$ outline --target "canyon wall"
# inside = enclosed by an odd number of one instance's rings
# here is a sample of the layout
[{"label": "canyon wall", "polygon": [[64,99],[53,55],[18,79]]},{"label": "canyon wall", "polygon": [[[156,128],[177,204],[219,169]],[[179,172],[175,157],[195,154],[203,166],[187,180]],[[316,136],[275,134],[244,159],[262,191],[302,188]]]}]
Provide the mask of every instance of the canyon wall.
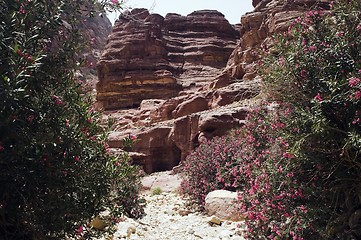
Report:
[{"label": "canyon wall", "polygon": [[311,10],[318,9],[328,10],[331,0],[253,0],[253,6],[256,8],[251,12],[246,14],[241,17],[240,30],[241,37],[238,45],[232,53],[226,67],[225,72],[227,77],[247,80],[254,79],[257,75],[258,61],[260,58],[259,53],[262,45],[265,47],[271,47],[270,37],[276,33],[279,33],[287,31],[297,18],[301,17]]},{"label": "canyon wall", "polygon": [[136,9],[122,14],[116,22],[98,65],[97,97],[99,104],[105,110],[105,118],[115,118],[115,128],[109,139],[109,145],[115,152],[124,147],[123,139],[131,134],[136,134],[139,140],[132,148],[130,153],[135,164],[143,165],[147,173],[171,169],[179,164],[195,148],[204,141],[225,134],[228,130],[242,126],[249,110],[259,99],[261,80],[257,75],[260,48],[262,44],[271,45],[269,38],[273,33],[286,31],[296,18],[300,17],[318,4],[323,8],[328,8],[328,1],[304,0],[253,0],[255,10],[242,16],[240,24],[231,26],[220,12],[209,10],[196,11],[186,16],[175,14],[168,14],[164,17],[157,14],[151,14],[145,9]]},{"label": "canyon wall", "polygon": [[175,14],[169,14],[164,18],[157,14],[151,14],[145,9],[135,9],[131,12],[123,13],[117,21],[109,38],[106,48],[98,65],[99,81],[97,88],[97,98],[106,110],[130,107],[139,107],[142,100],[149,99],[168,99],[176,96],[183,90],[201,86],[207,83],[207,79],[216,75],[224,68],[229,56],[235,47],[239,36],[238,32],[231,26],[221,13],[207,10],[195,12],[187,16],[182,16]]}]

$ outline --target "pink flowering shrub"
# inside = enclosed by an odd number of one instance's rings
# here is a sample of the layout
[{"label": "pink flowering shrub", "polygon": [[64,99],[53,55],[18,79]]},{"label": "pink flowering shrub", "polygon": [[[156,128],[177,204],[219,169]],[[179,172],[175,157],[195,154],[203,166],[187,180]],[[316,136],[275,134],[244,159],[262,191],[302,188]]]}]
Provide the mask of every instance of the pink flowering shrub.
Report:
[{"label": "pink flowering shrub", "polygon": [[[182,193],[190,197],[191,203],[195,203],[202,207],[204,203],[205,196],[211,191],[218,189],[224,189],[239,192],[239,202],[240,214],[246,217],[247,231],[246,236],[252,239],[261,236],[271,239],[282,236],[301,240],[301,236],[317,236],[316,232],[308,227],[313,220],[304,217],[308,210],[304,203],[312,198],[306,195],[302,180],[314,184],[317,179],[312,170],[314,166],[301,165],[300,161],[294,154],[284,133],[286,129],[285,120],[292,116],[291,108],[263,102],[262,107],[253,110],[249,115],[245,126],[222,137],[215,138],[199,146],[186,160],[183,167],[184,173],[182,185]],[[298,133],[299,129],[291,129],[294,134]]]},{"label": "pink flowering shrub", "polygon": [[238,164],[234,160],[235,156],[239,150],[241,143],[239,140],[228,134],[227,136],[217,137],[200,145],[186,160],[183,164],[184,179],[181,184],[181,190],[183,194],[192,196],[191,201],[192,204],[197,204],[202,209],[204,205],[205,196],[211,191],[218,189],[236,190],[239,185],[237,176],[239,171],[228,171]]},{"label": "pink flowering shrub", "polygon": [[128,136],[122,139],[122,149],[126,151],[130,151],[136,142],[139,142],[140,140],[137,136],[133,134],[129,134]]},{"label": "pink flowering shrub", "polygon": [[138,168],[129,164],[129,160],[126,156],[114,157],[109,155],[107,145],[107,126],[101,124],[99,113],[94,110],[91,97],[82,93],[80,84],[75,78],[74,74],[77,66],[81,65],[79,61],[79,52],[84,41],[77,28],[81,12],[83,18],[95,14],[98,8],[115,7],[111,1],[82,0],[78,1],[52,0],[52,1],[5,0],[0,2],[0,172],[0,239],[63,239],[67,236],[77,236],[84,225],[101,211],[107,209],[111,209],[114,219],[124,213],[131,216],[139,216],[141,212],[138,195],[139,181]]},{"label": "pink flowering shrub", "polygon": [[[361,16],[361,2],[352,0],[348,1],[341,0],[336,2],[330,11],[315,10],[311,11],[303,18],[297,19],[296,24],[290,28],[288,32],[275,38],[274,44],[275,54],[269,54],[263,61],[262,74],[269,99],[289,106],[293,109],[292,117],[285,119],[287,130],[283,132],[297,158],[297,163],[307,175],[298,177],[299,183],[304,189],[305,200],[304,205],[306,210],[304,218],[306,225],[309,229],[315,230],[322,239],[359,239],[361,235],[359,223],[361,219],[359,215],[361,203],[360,197],[361,161],[360,155],[361,149],[361,128],[360,119],[361,104],[360,100],[361,54],[361,34],[360,30]],[[317,235],[301,235],[305,239],[317,238]],[[292,134],[291,128],[298,128],[297,134]],[[284,59],[283,64],[279,63],[278,58]]]},{"label": "pink flowering shrub", "polygon": [[[266,103],[263,107],[250,113],[247,124],[245,125],[243,135],[238,136],[246,141],[237,155],[238,168],[243,184],[238,187],[239,195],[239,205],[240,211],[246,218],[247,231],[244,235],[252,239],[262,236],[267,239],[315,239],[323,236],[317,229],[325,224],[325,219],[319,218],[321,214],[325,215],[322,211],[323,203],[319,201],[318,195],[322,189],[317,181],[320,177],[318,163],[311,161],[295,149],[293,136],[300,134],[300,129],[288,124],[288,120],[296,116],[292,106],[281,104],[270,104]],[[317,204],[317,208],[313,209],[313,204]]]},{"label": "pink flowering shrub", "polygon": [[[271,104],[266,104],[251,112],[244,127],[224,137],[215,139],[199,147],[184,163],[184,171],[183,192],[200,204],[204,204],[204,197],[209,191],[221,188],[239,191],[239,203],[240,213],[246,217],[247,228],[244,235],[250,239],[360,239],[361,203],[361,125],[360,120],[361,102],[361,2],[354,0],[341,0],[332,5],[331,11],[313,10],[304,17],[298,19],[288,32],[274,38],[272,52],[264,54],[260,72],[264,80],[264,89]],[[230,154],[223,153],[230,146]]]}]

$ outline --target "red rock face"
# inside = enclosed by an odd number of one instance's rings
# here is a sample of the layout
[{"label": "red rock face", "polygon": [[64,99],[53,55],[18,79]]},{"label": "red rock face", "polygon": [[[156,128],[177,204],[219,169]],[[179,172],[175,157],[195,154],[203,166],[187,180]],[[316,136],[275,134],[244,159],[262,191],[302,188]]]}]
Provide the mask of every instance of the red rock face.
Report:
[{"label": "red rock face", "polygon": [[134,145],[131,153],[134,163],[142,165],[147,173],[171,169],[183,161],[190,152],[205,141],[224,134],[229,130],[243,125],[250,106],[256,101],[251,99],[259,94],[261,81],[257,74],[258,50],[262,44],[269,44],[269,38],[273,33],[286,31],[295,19],[311,9],[317,1],[323,9],[328,7],[327,1],[305,0],[254,0],[255,11],[242,16],[240,25],[232,26],[225,20],[222,14],[216,11],[198,11],[186,16],[168,14],[165,18],[142,9],[133,10],[130,14],[121,16],[114,28],[102,57],[98,65],[99,81],[97,87],[98,93],[97,97],[107,111],[105,116],[116,119],[116,130],[110,135],[109,144],[114,149],[122,148],[122,139],[129,134],[137,134],[141,140]]},{"label": "red rock face", "polygon": [[257,62],[261,57],[257,55],[262,44],[269,45],[269,37],[276,33],[285,32],[293,24],[294,20],[315,8],[328,9],[330,0],[253,0],[254,11],[246,14],[241,17],[241,27],[240,31],[241,37],[240,42],[233,52],[228,62],[225,72],[228,77],[246,80],[253,79],[256,75],[258,66]]},{"label": "red rock face", "polygon": [[204,85],[210,76],[216,76],[224,67],[237,42],[239,34],[228,22],[221,13],[214,11],[198,11],[186,16],[182,16],[175,14],[168,14],[165,18],[156,14],[151,14],[145,9],[135,9],[130,13],[122,15],[116,23],[110,36],[106,48],[98,65],[99,82],[97,86],[97,100],[102,103],[105,109],[117,109],[127,107],[139,106],[143,99],[167,99],[177,96],[181,90],[191,87]]}]

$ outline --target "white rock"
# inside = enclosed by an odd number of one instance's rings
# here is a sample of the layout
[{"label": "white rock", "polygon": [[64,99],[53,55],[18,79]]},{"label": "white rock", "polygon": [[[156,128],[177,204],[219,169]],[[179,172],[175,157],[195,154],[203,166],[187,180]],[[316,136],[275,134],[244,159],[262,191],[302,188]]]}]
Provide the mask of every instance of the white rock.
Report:
[{"label": "white rock", "polygon": [[114,234],[113,239],[116,240],[123,238],[129,238],[131,235],[132,234],[136,232],[136,228],[135,227],[132,223],[126,222],[119,222],[117,226],[117,230]]},{"label": "white rock", "polygon": [[[213,223],[209,225],[208,216],[202,213],[191,210],[181,214],[179,210],[188,209],[185,201],[180,195],[172,191],[170,191],[165,194],[151,196],[151,192],[144,192],[143,196],[146,200],[145,211],[145,215],[140,219],[135,220],[127,218],[117,226],[118,229],[112,240],[115,240],[171,240],[245,240],[241,235],[246,227],[243,222],[223,221],[219,218],[218,225]],[[155,184],[153,187],[157,187]],[[134,228],[128,228],[132,226]]]},{"label": "white rock", "polygon": [[221,219],[216,216],[212,215],[214,216],[209,216],[211,217],[207,218],[207,222],[211,224],[221,225],[222,222]]},{"label": "white rock", "polygon": [[225,239],[229,238],[235,233],[229,230],[226,229],[221,231],[220,232],[218,236],[220,237],[218,238]]},{"label": "white rock", "polygon": [[208,194],[205,199],[205,209],[209,217],[210,216],[214,215],[224,220],[239,221],[244,220],[244,217],[239,214],[238,207],[237,194],[238,193],[225,190],[216,190],[209,193]]}]

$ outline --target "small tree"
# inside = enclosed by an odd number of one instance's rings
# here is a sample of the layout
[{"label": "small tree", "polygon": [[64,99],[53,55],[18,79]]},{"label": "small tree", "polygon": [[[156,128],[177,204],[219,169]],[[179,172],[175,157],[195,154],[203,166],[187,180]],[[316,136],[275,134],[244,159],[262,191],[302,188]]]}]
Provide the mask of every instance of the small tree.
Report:
[{"label": "small tree", "polygon": [[81,93],[81,82],[74,77],[75,68],[80,65],[79,54],[85,41],[78,27],[79,21],[107,8],[117,9],[120,5],[118,1],[104,1],[82,0],[78,1],[60,0],[43,1],[39,0],[5,0],[0,2],[0,164],[0,236],[4,239],[40,239],[53,237],[57,239],[76,232],[77,228],[106,206],[113,206],[110,200],[116,200],[117,210],[130,215],[138,216],[140,212],[137,195],[139,181],[137,168],[130,165],[126,157],[116,159],[108,154],[105,129],[100,123],[100,115],[93,109],[91,97]]}]

